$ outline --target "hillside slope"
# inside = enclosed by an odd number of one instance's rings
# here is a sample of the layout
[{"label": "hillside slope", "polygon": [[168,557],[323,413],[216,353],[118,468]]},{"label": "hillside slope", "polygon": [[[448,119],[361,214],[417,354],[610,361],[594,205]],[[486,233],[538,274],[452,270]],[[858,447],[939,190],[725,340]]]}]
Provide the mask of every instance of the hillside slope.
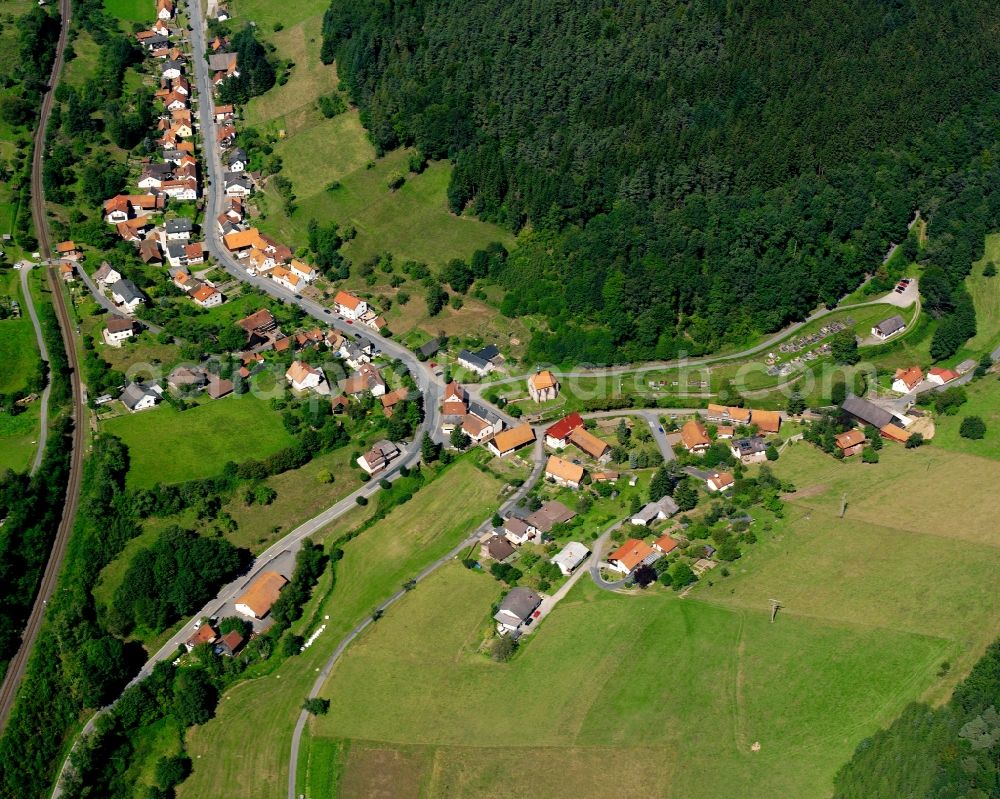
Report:
[{"label": "hillside slope", "polygon": [[997,166],[981,153],[997,145],[1000,70],[1000,14],[989,0],[962,0],[942,6],[919,0],[688,2],[488,1],[471,6],[452,0],[397,2],[334,0],[325,18],[323,57],[333,58],[379,150],[415,143],[430,157],[456,160],[448,197],[451,205],[518,229],[527,224],[560,235],[530,237],[524,250],[492,276],[508,289],[507,314],[545,313],[552,332],[533,343],[537,357],[611,360],[674,355],[679,348],[700,352],[801,317],[819,302],[833,302],[876,268],[889,242],[900,240],[916,207],[931,218],[929,259],[955,287],[981,252],[984,232],[998,223]]}]

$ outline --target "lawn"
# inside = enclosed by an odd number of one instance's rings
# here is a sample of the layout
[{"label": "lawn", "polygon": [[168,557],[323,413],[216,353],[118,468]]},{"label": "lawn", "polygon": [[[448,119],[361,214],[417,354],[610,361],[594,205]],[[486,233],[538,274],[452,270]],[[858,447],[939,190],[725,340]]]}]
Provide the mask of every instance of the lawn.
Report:
[{"label": "lawn", "polygon": [[8,468],[18,471],[23,471],[30,465],[36,453],[40,414],[40,404],[33,403],[22,413],[13,417],[7,414],[0,414],[0,474]]},{"label": "lawn", "polygon": [[24,388],[29,375],[37,370],[39,357],[33,328],[23,300],[18,299],[22,306],[22,317],[0,321],[0,393],[8,393]]},{"label": "lawn", "polygon": [[[283,794],[287,780],[287,762],[292,730],[304,696],[338,640],[370,611],[428,564],[456,545],[498,506],[501,482],[479,470],[466,457],[402,505],[344,547],[344,558],[338,563],[336,584],[331,592],[329,575],[325,575],[316,591],[319,616],[329,616],[327,629],[309,650],[283,664],[276,674],[239,685],[223,696],[215,719],[188,733],[188,750],[195,762],[194,774],[178,788],[179,799],[236,794],[247,799],[270,799]],[[338,535],[353,525],[335,523]],[[311,608],[305,614],[306,620],[312,616]]]},{"label": "lawn", "polygon": [[[398,796],[606,796],[608,762],[616,762],[616,788],[627,794],[681,797],[826,795],[835,766],[849,755],[856,739],[892,717],[906,702],[906,688],[929,684],[934,666],[951,644],[924,636],[874,629],[860,630],[791,616],[771,626],[764,611],[743,612],[655,593],[630,598],[602,593],[583,580],[512,663],[497,665],[475,652],[499,589],[495,580],[454,566],[445,568],[349,650],[332,672],[323,695],[331,699],[330,714],[312,721],[312,742],[352,740],[343,768],[342,795],[373,795],[382,765],[396,750],[410,765]],[[515,748],[518,769],[500,768]],[[392,702],[372,703],[371,696],[392,696]],[[690,768],[701,759],[713,765],[707,769]],[[750,753],[754,741],[761,741],[760,753]]]},{"label": "lawn", "polygon": [[[230,6],[234,15],[234,19],[240,23],[253,22],[262,32],[267,31],[266,38],[271,39],[270,33],[276,22],[288,28],[312,17],[320,18],[330,5],[326,0],[297,0],[293,3],[276,3],[271,0],[234,0]],[[315,34],[318,39],[320,35],[319,27],[315,26]]]},{"label": "lawn", "polygon": [[157,483],[167,483],[205,477],[220,473],[227,461],[241,462],[250,458],[262,458],[292,444],[294,439],[284,428],[279,414],[271,409],[269,402],[249,394],[235,395],[180,412],[165,403],[152,410],[119,416],[103,423],[105,431],[121,438],[129,448],[131,461],[128,478],[129,487],[150,487]]},{"label": "lawn", "polygon": [[128,22],[138,21],[143,22],[152,22],[154,9],[148,0],[104,0],[104,9],[113,16],[123,21]]},{"label": "lawn", "polygon": [[[939,416],[935,418],[935,435],[933,441],[934,447],[1000,460],[1000,384],[996,375],[988,375],[964,387],[968,397],[968,402],[960,407],[955,416]],[[972,440],[960,437],[959,431],[962,420],[968,416],[979,416],[985,421],[987,430],[986,435],[982,440]],[[978,460],[973,460],[977,466],[995,474],[994,464],[984,464]]]}]

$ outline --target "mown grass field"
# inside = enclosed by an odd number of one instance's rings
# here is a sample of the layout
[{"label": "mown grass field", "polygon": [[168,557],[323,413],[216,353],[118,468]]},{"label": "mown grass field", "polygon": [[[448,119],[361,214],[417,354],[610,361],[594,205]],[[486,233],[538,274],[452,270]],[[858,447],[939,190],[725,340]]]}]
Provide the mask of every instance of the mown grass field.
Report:
[{"label": "mown grass field", "polygon": [[104,8],[109,14],[125,22],[142,21],[153,21],[155,9],[155,4],[151,4],[146,0],[104,0]]},{"label": "mown grass field", "polygon": [[966,345],[967,349],[984,352],[994,350],[1000,343],[1000,275],[991,278],[982,276],[983,269],[987,263],[994,262],[1000,269],[1000,232],[986,236],[984,258],[972,265],[972,270],[966,281],[966,285],[972,297],[976,311],[977,325],[977,333]]},{"label": "mown grass field", "polygon": [[[993,459],[1000,460],[1000,381],[994,373],[965,386],[968,402],[960,407],[954,416],[935,416],[935,435],[933,441],[935,447]],[[968,416],[979,416],[985,422],[987,430],[984,438],[980,440],[972,440],[961,437],[959,433],[962,420]]]},{"label": "mown grass field", "polygon": [[[323,0],[297,0],[293,3],[276,3],[271,0],[233,0],[230,6],[236,20],[243,22],[252,22],[270,33],[276,22],[288,28],[310,18],[321,19],[329,4]],[[319,37],[319,26],[314,27],[315,35]]]},{"label": "mown grass field", "polygon": [[21,472],[29,466],[36,452],[40,417],[40,407],[38,403],[32,403],[24,412],[14,417],[7,414],[0,414],[0,473],[8,468]]},{"label": "mown grass field", "polygon": [[127,482],[132,487],[149,487],[157,483],[170,483],[218,474],[226,462],[264,457],[292,444],[294,439],[283,427],[279,414],[271,409],[267,401],[247,395],[232,396],[180,412],[163,402],[155,409],[115,417],[103,423],[105,431],[121,438],[128,447],[131,461]]},{"label": "mown grass field", "polygon": [[[411,501],[399,507],[345,546],[344,558],[338,563],[336,584],[332,589],[329,572],[321,579],[303,619],[328,617],[326,630],[310,649],[286,662],[276,674],[239,685],[223,696],[215,719],[189,732],[186,745],[195,765],[193,775],[177,789],[180,799],[236,794],[247,799],[269,799],[284,794],[287,781],[287,761],[292,731],[304,696],[338,640],[380,602],[394,593],[403,583],[462,540],[499,505],[500,482],[463,459],[414,495]],[[355,518],[338,520],[326,533],[330,539],[354,527],[364,514],[354,510]]]},{"label": "mown grass field", "polygon": [[38,352],[34,331],[23,300],[19,299],[22,309],[22,317],[0,321],[0,393],[7,393],[21,389],[26,385],[28,376],[37,370]]},{"label": "mown grass field", "polygon": [[[397,797],[605,796],[609,763],[615,763],[615,788],[638,795],[674,797],[828,797],[833,775],[862,738],[892,719],[909,700],[943,698],[1000,629],[1000,597],[983,594],[1000,570],[1000,541],[991,494],[978,488],[1000,478],[1000,464],[932,446],[913,451],[887,444],[877,465],[837,461],[806,444],[795,444],[771,467],[800,490],[787,504],[785,517],[745,552],[726,578],[716,571],[685,600],[657,589],[637,596],[608,595],[582,580],[509,665],[496,665],[476,652],[497,588],[487,576],[450,566],[432,578],[350,648],[328,679],[323,695],[332,701],[329,715],[312,719],[299,790],[309,796],[381,795],[390,773]],[[770,598],[783,602],[776,624],[767,622]],[[370,696],[392,696],[391,702],[371,703]],[[945,661],[952,665],[946,677],[938,674]]]}]

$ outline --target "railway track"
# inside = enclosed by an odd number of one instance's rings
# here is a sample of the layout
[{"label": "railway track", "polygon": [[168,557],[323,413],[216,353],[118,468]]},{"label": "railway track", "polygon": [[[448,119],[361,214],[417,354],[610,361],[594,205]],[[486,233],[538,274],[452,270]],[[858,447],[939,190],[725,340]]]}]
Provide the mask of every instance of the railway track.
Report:
[{"label": "railway track", "polygon": [[[79,500],[85,444],[86,414],[78,360],[73,338],[73,328],[58,276],[51,264],[46,270],[68,360],[72,385],[74,428],[69,476],[63,512],[36,598],[23,633],[20,647],[11,660],[0,690],[0,729],[5,727],[42,622],[46,605],[53,592],[73,526]],[[45,135],[54,99],[54,91],[63,65],[71,12],[70,0],[60,0],[61,29],[48,90],[44,93],[38,125],[35,132],[31,179],[32,183],[32,213],[40,252],[45,260],[51,256],[42,177]]]}]

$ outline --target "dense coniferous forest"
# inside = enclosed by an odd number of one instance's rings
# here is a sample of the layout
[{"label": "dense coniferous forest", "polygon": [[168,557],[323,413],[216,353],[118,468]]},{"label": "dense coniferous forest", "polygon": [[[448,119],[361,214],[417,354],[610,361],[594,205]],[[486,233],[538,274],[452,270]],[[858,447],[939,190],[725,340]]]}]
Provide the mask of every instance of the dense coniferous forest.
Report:
[{"label": "dense coniferous forest", "polygon": [[889,244],[902,240],[917,208],[929,222],[930,245],[922,256],[945,290],[931,312],[946,319],[935,354],[940,358],[975,329],[960,282],[983,247],[982,234],[1000,224],[999,168],[992,155],[1000,141],[1000,37],[996,36],[997,8],[991,0],[962,0],[942,5],[919,0],[687,2],[489,1],[470,5],[452,0],[334,0],[324,19],[323,59],[333,59],[380,152],[413,143],[428,157],[455,160],[448,198],[452,208],[531,232],[491,276],[508,290],[502,309],[507,315],[542,313],[551,330],[532,341],[534,358],[610,361],[703,352],[802,317],[818,303],[833,303],[878,267]]},{"label": "dense coniferous forest", "polygon": [[835,781],[834,799],[869,799],[873,797],[907,797],[911,799],[929,799],[933,797],[964,797],[980,799],[996,799],[1000,795],[1000,647],[999,642],[993,644],[968,677],[957,688],[950,701],[939,709],[912,703],[890,727],[863,741],[848,764],[841,769]]}]

